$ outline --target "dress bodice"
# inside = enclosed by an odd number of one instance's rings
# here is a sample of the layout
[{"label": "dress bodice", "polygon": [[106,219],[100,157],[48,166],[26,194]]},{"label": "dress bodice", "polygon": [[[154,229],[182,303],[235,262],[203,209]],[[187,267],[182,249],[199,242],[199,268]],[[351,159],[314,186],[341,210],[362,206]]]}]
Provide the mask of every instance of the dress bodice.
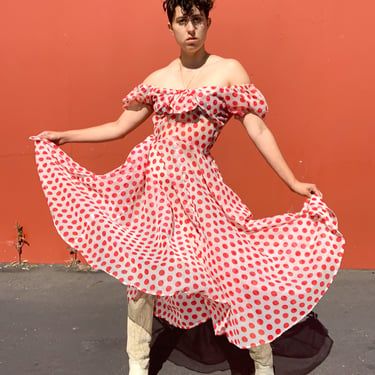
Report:
[{"label": "dress bodice", "polygon": [[243,117],[248,113],[253,113],[264,119],[267,112],[267,104],[264,97],[258,89],[252,84],[227,86],[229,87],[210,86],[192,89],[179,89],[161,88],[150,85],[140,84],[123,99],[125,109],[133,100],[152,106],[154,113],[153,120],[155,141],[170,139],[190,145],[207,155],[224,126],[231,116]]}]

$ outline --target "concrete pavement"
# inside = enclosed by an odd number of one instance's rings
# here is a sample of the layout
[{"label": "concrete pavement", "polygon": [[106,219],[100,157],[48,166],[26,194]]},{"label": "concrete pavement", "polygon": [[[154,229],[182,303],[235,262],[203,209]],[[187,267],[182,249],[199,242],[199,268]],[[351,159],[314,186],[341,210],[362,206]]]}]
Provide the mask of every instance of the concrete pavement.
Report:
[{"label": "concrete pavement", "polygon": [[[69,270],[64,265],[38,265],[27,270],[20,270],[0,263],[0,375],[127,375],[127,358],[125,352],[126,322],[126,288],[116,280],[101,272],[80,272]],[[374,291],[375,271],[341,270],[330,289],[314,311],[318,313],[320,321],[328,328],[334,343],[330,356],[310,374],[314,375],[375,375],[375,296]],[[195,374],[191,371],[166,361],[160,375],[180,375]],[[215,375],[230,375],[230,370],[211,373]]]}]

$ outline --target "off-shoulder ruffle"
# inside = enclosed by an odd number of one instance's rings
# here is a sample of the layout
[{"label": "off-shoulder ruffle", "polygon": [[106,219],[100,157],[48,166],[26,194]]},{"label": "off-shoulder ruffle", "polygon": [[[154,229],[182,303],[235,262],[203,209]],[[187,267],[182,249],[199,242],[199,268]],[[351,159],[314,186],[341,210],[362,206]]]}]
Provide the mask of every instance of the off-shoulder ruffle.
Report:
[{"label": "off-shoulder ruffle", "polygon": [[183,89],[161,88],[145,84],[140,84],[133,89],[123,100],[123,105],[126,109],[131,102],[135,101],[146,104],[151,105],[156,113],[163,115],[188,113],[199,108],[211,117],[218,116],[221,112],[225,112],[229,115],[234,115],[237,117],[243,117],[249,113],[253,113],[263,119],[265,118],[268,108],[266,101],[262,93],[252,84],[233,85],[228,87],[210,86],[192,89]]}]

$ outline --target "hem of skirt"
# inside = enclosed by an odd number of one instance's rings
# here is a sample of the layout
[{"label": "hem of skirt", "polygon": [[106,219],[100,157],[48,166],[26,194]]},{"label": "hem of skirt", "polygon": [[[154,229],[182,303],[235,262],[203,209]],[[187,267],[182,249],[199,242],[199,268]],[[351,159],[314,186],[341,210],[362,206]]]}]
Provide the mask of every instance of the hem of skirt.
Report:
[{"label": "hem of skirt", "polygon": [[[121,281],[119,277],[114,275],[98,266],[93,266],[93,262],[89,261],[82,252],[81,253],[88,264],[94,268],[102,271],[118,280],[123,284],[137,289],[144,293],[158,297],[169,297],[174,295],[179,292],[188,295],[201,294],[212,301],[227,305],[230,309],[231,304],[224,300],[211,298],[205,290],[190,291],[186,291],[182,289],[175,289],[170,292],[164,292],[160,293],[136,286],[134,283]],[[241,349],[249,349],[255,346],[257,346],[270,343],[279,337],[288,330],[304,319],[315,307],[320,301],[326,293],[329,287],[330,287],[340,268],[342,257],[341,255],[340,263],[338,264],[336,269],[326,286],[318,301],[313,303],[312,308],[294,322],[288,327],[281,330],[281,332],[273,337],[272,340],[261,340],[257,342],[250,342],[248,345],[242,346],[234,342],[235,340],[226,332],[225,328],[218,330],[224,333],[216,334],[219,336],[225,334],[229,342]],[[205,322],[210,319],[210,316],[187,327],[181,327],[177,326],[171,321],[163,317],[157,316],[165,320],[172,325],[182,329],[188,329],[193,328]]]},{"label": "hem of skirt", "polygon": [[[332,278],[328,286],[324,289],[324,293],[321,296],[318,301],[313,304],[312,308],[294,322],[288,328],[282,329],[280,333],[274,336],[272,340],[261,340],[257,342],[251,342],[247,345],[242,346],[234,342],[235,340],[225,330],[219,334],[214,333],[217,336],[225,335],[230,343],[234,345],[240,349],[249,349],[253,347],[271,343],[278,338],[287,331],[299,323],[309,315],[324,296],[332,283],[338,272],[340,268],[338,267],[336,271],[333,273]],[[187,327],[182,327],[174,324],[174,322],[167,318],[158,314],[154,314],[155,317],[163,319],[171,325],[181,329],[190,329],[195,327],[208,321],[211,317],[209,316],[206,318],[198,321]],[[174,293],[166,295],[157,295],[154,293],[149,293],[160,297],[173,295]],[[218,302],[218,301],[212,299],[213,301]],[[126,284],[126,285],[133,286],[133,285]],[[214,332],[215,330],[215,324],[214,326]],[[223,303],[228,304],[224,302],[219,303]]]}]

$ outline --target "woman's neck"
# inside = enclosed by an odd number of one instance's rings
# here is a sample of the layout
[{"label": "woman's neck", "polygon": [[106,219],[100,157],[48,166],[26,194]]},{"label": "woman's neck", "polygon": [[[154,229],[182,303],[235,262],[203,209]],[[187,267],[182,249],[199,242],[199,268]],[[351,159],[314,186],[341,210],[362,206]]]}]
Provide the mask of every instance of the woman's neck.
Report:
[{"label": "woman's neck", "polygon": [[183,51],[181,51],[180,56],[180,61],[182,66],[189,69],[197,69],[204,65],[207,60],[209,56],[209,54],[203,47],[202,49],[193,53],[187,53]]}]

